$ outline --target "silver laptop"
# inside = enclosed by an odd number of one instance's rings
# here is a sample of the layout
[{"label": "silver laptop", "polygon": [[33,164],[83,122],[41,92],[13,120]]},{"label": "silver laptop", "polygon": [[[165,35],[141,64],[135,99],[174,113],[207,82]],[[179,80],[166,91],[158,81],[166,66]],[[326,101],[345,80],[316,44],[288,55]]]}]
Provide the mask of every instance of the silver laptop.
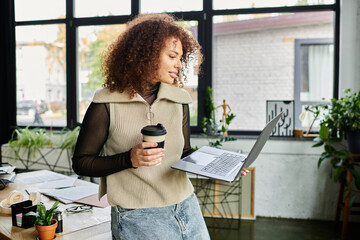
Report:
[{"label": "silver laptop", "polygon": [[255,161],[269,137],[281,116],[282,113],[280,113],[266,125],[253,146],[248,155],[246,155],[225,150],[207,146],[202,147],[190,155],[182,159],[171,166],[174,169],[180,170],[210,178],[221,180],[229,182],[233,182],[239,175],[243,168],[247,168]]}]

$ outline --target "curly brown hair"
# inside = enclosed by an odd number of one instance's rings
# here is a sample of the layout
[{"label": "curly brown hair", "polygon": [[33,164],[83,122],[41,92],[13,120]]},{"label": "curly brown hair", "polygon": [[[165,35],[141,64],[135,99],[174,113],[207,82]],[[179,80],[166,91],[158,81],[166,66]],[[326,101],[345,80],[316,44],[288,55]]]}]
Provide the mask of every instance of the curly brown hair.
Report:
[{"label": "curly brown hair", "polygon": [[111,91],[128,92],[132,98],[138,92],[142,93],[148,91],[154,83],[150,81],[158,78],[157,73],[159,66],[160,52],[165,46],[167,38],[174,37],[180,40],[182,44],[183,55],[181,60],[183,67],[179,72],[179,76],[174,82],[174,84],[182,87],[186,79],[184,71],[192,60],[196,60],[197,68],[199,72],[202,61],[201,47],[195,38],[186,30],[176,23],[177,19],[167,14],[144,14],[138,16],[131,21],[127,23],[127,28],[109,47],[105,53],[102,64],[102,72],[105,80],[103,86],[108,87]]}]

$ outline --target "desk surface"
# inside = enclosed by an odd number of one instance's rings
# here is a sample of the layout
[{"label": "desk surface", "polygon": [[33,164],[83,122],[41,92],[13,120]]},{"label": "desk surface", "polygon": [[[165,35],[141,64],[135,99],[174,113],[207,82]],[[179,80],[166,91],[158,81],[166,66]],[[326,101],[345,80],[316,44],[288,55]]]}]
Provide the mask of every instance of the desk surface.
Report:
[{"label": "desk surface", "polygon": [[[102,208],[94,207],[91,211],[85,212],[67,214],[63,213],[63,232],[56,234],[56,240],[90,239],[112,239],[110,223],[111,214],[110,216],[111,207]],[[35,240],[38,235],[35,226],[27,229],[12,226],[12,222],[11,215],[0,214],[0,239],[20,239],[25,240],[30,239]],[[0,191],[0,200],[4,199],[14,190],[21,191],[24,195],[24,200],[29,199],[29,195],[26,193],[25,188],[32,187],[37,187],[39,184],[26,185],[20,181],[21,178],[41,173],[50,173],[46,170],[38,171],[17,174],[17,175],[14,183],[9,184],[4,190]],[[47,207],[51,207],[55,200],[42,195],[42,201]],[[73,206],[79,205],[81,204],[64,204],[60,203],[58,209],[63,212],[66,208]],[[95,184],[82,180],[77,180],[75,185],[90,185]]]}]

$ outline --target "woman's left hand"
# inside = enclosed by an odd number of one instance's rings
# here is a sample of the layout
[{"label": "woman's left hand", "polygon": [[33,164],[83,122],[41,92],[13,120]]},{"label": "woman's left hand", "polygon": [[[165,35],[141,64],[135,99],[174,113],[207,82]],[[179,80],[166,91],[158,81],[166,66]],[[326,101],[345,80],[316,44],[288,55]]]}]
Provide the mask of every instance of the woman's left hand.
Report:
[{"label": "woman's left hand", "polygon": [[241,175],[243,176],[247,175],[248,172],[249,174],[249,170],[248,170],[244,168],[244,169],[241,170]]}]

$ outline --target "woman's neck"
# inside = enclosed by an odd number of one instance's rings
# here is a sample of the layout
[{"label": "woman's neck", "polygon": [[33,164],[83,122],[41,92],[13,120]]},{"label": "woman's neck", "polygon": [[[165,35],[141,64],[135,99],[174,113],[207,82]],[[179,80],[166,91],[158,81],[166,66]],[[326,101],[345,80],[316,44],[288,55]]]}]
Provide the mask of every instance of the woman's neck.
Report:
[{"label": "woman's neck", "polygon": [[142,98],[147,101],[150,106],[154,101],[155,100],[159,89],[160,83],[156,83],[155,85],[151,86],[149,90],[144,93],[139,93]]}]

